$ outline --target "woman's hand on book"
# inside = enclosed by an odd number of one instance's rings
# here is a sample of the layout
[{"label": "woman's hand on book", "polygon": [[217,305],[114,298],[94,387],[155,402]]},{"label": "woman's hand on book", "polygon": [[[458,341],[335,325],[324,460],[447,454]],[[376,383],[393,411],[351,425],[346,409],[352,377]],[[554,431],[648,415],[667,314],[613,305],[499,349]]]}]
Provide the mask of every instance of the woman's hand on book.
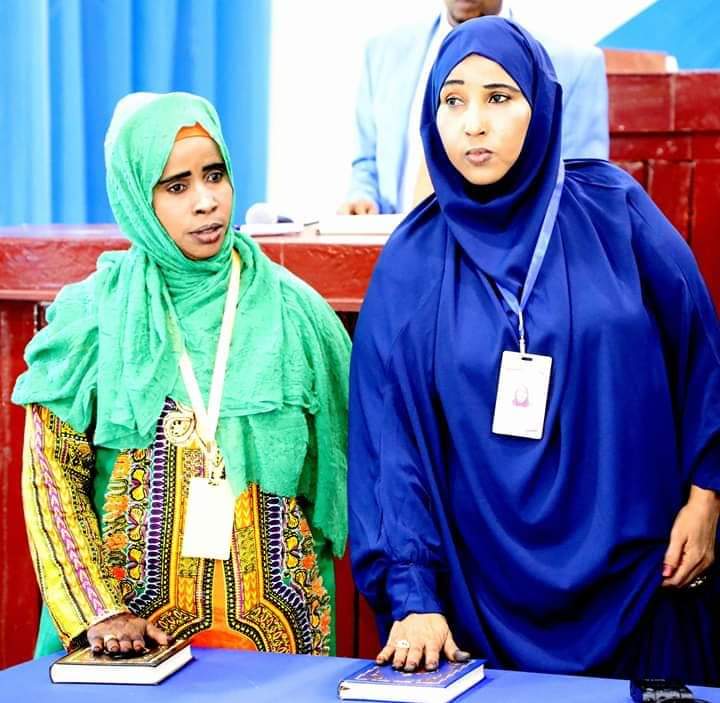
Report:
[{"label": "woman's hand on book", "polygon": [[413,672],[423,665],[426,670],[436,670],[442,653],[449,661],[461,662],[470,659],[470,654],[459,649],[455,643],[444,615],[436,613],[411,614],[400,621],[395,621],[392,627],[386,644],[376,658],[376,663],[385,664],[392,662],[393,668]]},{"label": "woman's hand on book", "polygon": [[110,617],[90,627],[87,632],[87,639],[93,653],[100,654],[104,652],[123,655],[140,654],[146,651],[148,644],[166,645],[171,643],[172,637],[156,626],[144,619],[129,613],[122,613]]}]

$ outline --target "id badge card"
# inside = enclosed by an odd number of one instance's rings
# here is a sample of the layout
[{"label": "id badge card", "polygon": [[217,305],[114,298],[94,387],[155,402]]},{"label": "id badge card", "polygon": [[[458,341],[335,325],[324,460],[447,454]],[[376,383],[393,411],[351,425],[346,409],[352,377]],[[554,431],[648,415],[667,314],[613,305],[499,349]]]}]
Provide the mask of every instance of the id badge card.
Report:
[{"label": "id badge card", "polygon": [[221,480],[211,484],[206,478],[195,477],[190,480],[181,556],[224,560],[229,559],[235,507],[235,498],[227,480]]},{"label": "id badge card", "polygon": [[502,356],[492,429],[493,433],[503,435],[533,439],[542,439],[543,433],[552,363],[552,358],[548,356],[505,351]]}]

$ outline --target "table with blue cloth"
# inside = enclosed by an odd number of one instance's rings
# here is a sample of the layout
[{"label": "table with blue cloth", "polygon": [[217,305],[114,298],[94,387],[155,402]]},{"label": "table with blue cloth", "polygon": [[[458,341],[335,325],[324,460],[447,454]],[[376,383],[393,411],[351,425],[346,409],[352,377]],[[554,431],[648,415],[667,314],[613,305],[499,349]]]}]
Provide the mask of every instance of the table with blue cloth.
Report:
[{"label": "table with blue cloth", "polygon": [[[104,703],[161,703],[166,700],[175,703],[280,703],[288,700],[294,703],[319,703],[337,701],[337,683],[367,663],[357,659],[257,653],[244,651],[193,648],[194,660],[157,686],[145,686],[74,684],[52,684],[47,670],[57,656],[45,657],[0,671],[0,702],[5,703],[46,701],[76,703],[80,701],[96,701]],[[628,681],[583,677],[550,675],[494,670],[487,670],[485,680],[456,700],[460,703],[626,703],[630,700]],[[691,687],[694,694],[710,703],[720,703],[720,688]]]}]

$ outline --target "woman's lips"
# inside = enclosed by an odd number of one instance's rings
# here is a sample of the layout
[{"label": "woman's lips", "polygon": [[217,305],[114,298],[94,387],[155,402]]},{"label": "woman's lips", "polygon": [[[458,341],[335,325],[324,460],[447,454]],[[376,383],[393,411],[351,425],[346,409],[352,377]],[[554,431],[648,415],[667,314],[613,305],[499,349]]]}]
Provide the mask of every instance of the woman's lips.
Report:
[{"label": "woman's lips", "polygon": [[222,233],[222,224],[213,224],[190,232],[191,236],[201,243],[204,244],[213,244],[217,242]]},{"label": "woman's lips", "polygon": [[492,151],[480,148],[478,149],[471,149],[465,152],[465,158],[472,166],[479,166],[488,162],[494,155]]}]

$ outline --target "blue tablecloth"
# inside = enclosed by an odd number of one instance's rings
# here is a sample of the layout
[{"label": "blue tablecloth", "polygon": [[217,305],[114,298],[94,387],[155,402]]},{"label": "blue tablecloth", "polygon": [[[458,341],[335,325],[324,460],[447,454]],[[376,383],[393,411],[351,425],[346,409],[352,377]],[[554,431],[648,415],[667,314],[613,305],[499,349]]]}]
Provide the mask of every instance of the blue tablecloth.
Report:
[{"label": "blue tablecloth", "polygon": [[[253,653],[238,651],[193,648],[195,660],[158,686],[134,686],[51,684],[47,670],[55,657],[46,657],[0,671],[0,702],[42,703],[46,701],[76,703],[217,703],[329,703],[337,700],[337,683],[367,662],[352,659]],[[628,703],[630,699],[628,681],[489,670],[484,681],[458,699],[458,703]],[[720,689],[690,686],[696,695],[712,703],[720,703]]]}]

